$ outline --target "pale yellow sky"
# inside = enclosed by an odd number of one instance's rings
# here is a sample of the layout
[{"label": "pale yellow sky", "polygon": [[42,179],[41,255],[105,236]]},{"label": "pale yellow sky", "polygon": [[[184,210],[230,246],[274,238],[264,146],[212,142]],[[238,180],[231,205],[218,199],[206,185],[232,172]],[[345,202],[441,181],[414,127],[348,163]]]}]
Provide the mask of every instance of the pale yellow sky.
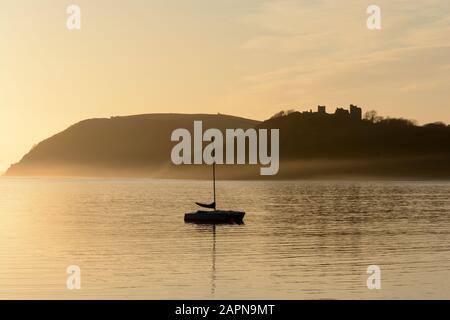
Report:
[{"label": "pale yellow sky", "polygon": [[[264,120],[281,109],[309,109],[325,103],[331,111],[337,106],[353,103],[387,116],[399,116],[417,120],[421,123],[436,121],[450,122],[450,0],[378,0],[374,1],[292,0],[86,0],[0,0],[0,172],[17,161],[36,143],[83,119],[155,112],[212,113],[219,112]],[[81,6],[82,24],[80,32],[66,29],[66,9],[71,3]],[[366,26],[367,6],[377,4],[382,9],[382,31],[369,31]]]}]

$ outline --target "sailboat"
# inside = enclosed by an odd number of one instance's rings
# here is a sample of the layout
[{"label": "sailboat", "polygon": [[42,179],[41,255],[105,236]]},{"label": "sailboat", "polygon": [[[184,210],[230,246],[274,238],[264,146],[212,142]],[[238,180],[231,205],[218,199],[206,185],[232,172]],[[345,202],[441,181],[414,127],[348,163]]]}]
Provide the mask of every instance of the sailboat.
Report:
[{"label": "sailboat", "polygon": [[191,213],[186,213],[183,219],[187,222],[202,223],[235,223],[239,224],[243,223],[245,212],[238,211],[224,210],[218,210],[216,206],[216,196],[215,165],[214,161],[212,165],[213,169],[213,202],[209,204],[205,204],[198,202],[195,203],[201,207],[207,209],[213,209],[211,210],[199,210],[195,212]]}]

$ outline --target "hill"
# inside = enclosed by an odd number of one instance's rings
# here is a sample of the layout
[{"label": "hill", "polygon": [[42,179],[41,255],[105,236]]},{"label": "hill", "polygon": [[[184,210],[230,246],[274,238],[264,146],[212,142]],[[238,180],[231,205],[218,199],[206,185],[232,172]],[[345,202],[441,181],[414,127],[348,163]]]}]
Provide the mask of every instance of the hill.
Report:
[{"label": "hill", "polygon": [[294,112],[279,115],[258,125],[261,128],[280,128],[280,158],[284,161],[283,171],[279,173],[282,178],[293,176],[298,177],[366,177],[417,178],[450,179],[450,127],[442,123],[435,123],[417,127],[413,121],[402,119],[395,119],[376,117],[369,119],[362,119],[360,113],[355,116],[344,112],[339,107],[334,114],[328,114],[319,108],[319,112]]},{"label": "hill", "polygon": [[280,173],[274,177],[260,177],[259,166],[220,166],[219,179],[263,179],[271,178],[286,179],[309,178],[353,178],[450,179],[450,127],[440,123],[418,126],[410,121],[402,119],[362,119],[360,109],[352,105],[350,112],[339,108],[334,114],[326,113],[324,107],[319,107],[319,112],[296,112],[282,113],[263,122],[225,115],[188,114],[153,114],[84,120],[41,142],[22,158],[20,162],[11,166],[5,174],[9,176],[96,176],[174,178],[210,178],[210,171],[203,166],[176,166],[171,163],[170,154],[175,143],[170,141],[172,130],[179,128],[192,129],[194,120],[203,120],[204,129],[217,128],[223,131],[228,128],[263,128],[280,130]]},{"label": "hill", "polygon": [[170,157],[172,147],[175,143],[170,141],[172,131],[178,128],[192,129],[194,120],[202,120],[204,129],[211,128],[217,128],[223,130],[227,128],[249,128],[257,126],[257,121],[227,115],[185,114],[146,114],[140,115],[84,120],[53,136],[41,142],[22,158],[20,162],[11,166],[6,173],[7,176],[137,176],[160,177],[184,177],[190,171],[189,175],[193,175],[193,171],[198,171],[200,176],[205,175],[206,171],[195,168],[188,170],[183,170],[172,165]]}]

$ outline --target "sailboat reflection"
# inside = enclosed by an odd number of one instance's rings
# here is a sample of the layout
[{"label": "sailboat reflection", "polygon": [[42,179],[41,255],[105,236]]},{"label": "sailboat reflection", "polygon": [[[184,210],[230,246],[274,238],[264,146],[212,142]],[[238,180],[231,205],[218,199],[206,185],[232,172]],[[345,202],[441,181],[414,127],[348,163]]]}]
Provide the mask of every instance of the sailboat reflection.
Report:
[{"label": "sailboat reflection", "polygon": [[[211,227],[212,229],[212,243],[211,249],[210,254],[211,252],[211,271],[210,275],[211,289],[210,293],[213,298],[216,292],[217,268],[217,249],[221,249],[216,246],[221,243],[217,241],[218,233],[220,229],[226,234],[228,226],[219,225],[213,224],[211,226],[204,224],[196,225],[195,229],[209,239],[211,239]],[[240,228],[244,228],[244,225],[241,225]]]},{"label": "sailboat reflection", "polygon": [[211,280],[212,278],[211,289],[211,295],[214,296],[215,292],[216,271],[216,225],[213,225],[213,239],[212,258],[212,275]]}]

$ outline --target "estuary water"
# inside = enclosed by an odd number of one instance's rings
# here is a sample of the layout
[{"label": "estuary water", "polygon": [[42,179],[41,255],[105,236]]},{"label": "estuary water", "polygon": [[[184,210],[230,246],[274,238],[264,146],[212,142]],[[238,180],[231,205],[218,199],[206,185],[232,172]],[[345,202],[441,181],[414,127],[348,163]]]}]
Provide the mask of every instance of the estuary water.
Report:
[{"label": "estuary water", "polygon": [[[211,183],[207,181],[96,179],[0,178],[0,299],[182,299],[413,299],[450,298],[450,182],[392,182],[282,181],[272,182],[250,181],[218,181],[217,186],[219,208],[246,211],[245,225],[205,225],[185,224],[183,214],[195,210],[194,201],[211,202]],[[375,264],[381,268],[381,290],[369,290],[367,286],[367,267]],[[72,265],[79,266],[81,271],[81,290],[67,290],[67,268]]]}]

